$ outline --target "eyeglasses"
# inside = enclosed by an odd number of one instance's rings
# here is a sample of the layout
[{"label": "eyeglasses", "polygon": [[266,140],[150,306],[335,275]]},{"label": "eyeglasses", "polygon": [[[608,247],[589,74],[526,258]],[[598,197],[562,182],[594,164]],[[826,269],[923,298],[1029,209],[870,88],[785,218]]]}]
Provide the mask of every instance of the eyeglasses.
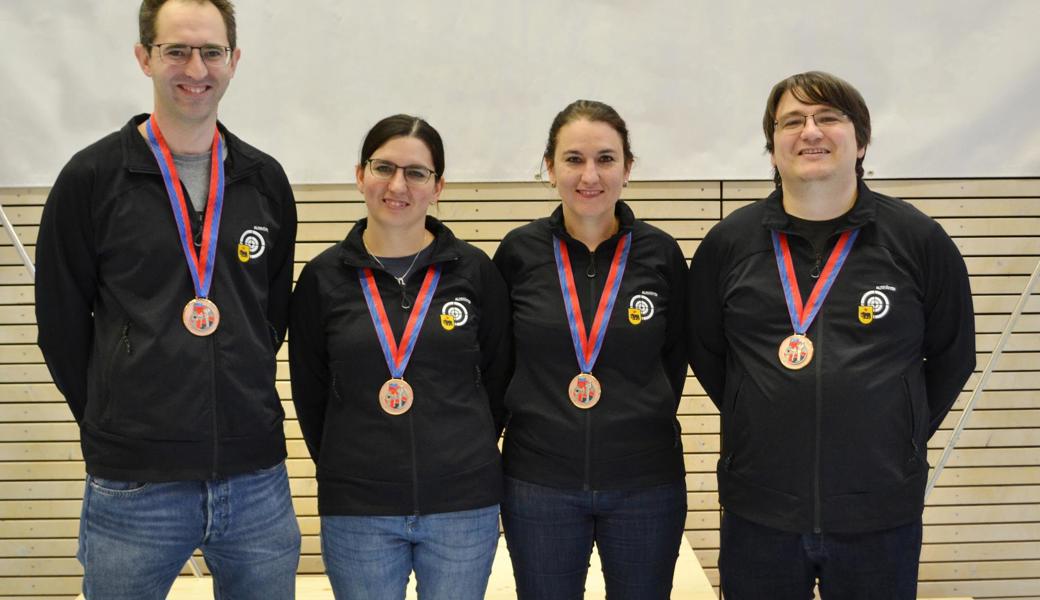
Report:
[{"label": "eyeglasses", "polygon": [[800,132],[805,126],[810,116],[817,127],[822,129],[835,127],[849,121],[849,117],[841,111],[830,109],[826,109],[812,114],[804,115],[795,113],[786,115],[775,121],[774,126],[779,128],[783,133],[791,133]]},{"label": "eyeglasses", "polygon": [[436,173],[428,168],[418,165],[400,166],[390,161],[379,159],[369,159],[366,162],[372,175],[376,178],[382,180],[391,180],[399,169],[404,171],[404,176],[406,183],[414,185],[422,185],[428,182]]},{"label": "eyeglasses", "polygon": [[227,66],[230,62],[232,48],[228,47],[210,44],[199,46],[193,46],[181,43],[148,44],[149,49],[158,47],[160,60],[166,64],[178,66],[182,66],[188,63],[194,50],[198,50],[201,60],[205,63],[212,66]]}]

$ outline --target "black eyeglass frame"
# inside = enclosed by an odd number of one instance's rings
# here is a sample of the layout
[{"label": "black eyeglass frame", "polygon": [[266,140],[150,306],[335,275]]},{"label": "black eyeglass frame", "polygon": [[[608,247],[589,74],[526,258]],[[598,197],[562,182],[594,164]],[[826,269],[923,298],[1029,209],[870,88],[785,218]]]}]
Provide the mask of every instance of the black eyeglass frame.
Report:
[{"label": "black eyeglass frame", "polygon": [[[176,66],[182,66],[190,62],[192,53],[197,49],[203,63],[215,66],[229,66],[234,48],[217,44],[206,44],[199,46],[193,46],[185,43],[177,42],[165,42],[167,43],[149,44],[146,45],[150,53],[152,48],[159,48],[159,59],[166,64],[170,64]],[[179,47],[188,50],[188,54],[182,62],[169,61],[169,57],[164,56],[163,47],[169,46]],[[203,50],[212,50],[219,49],[223,51],[224,55],[223,60],[216,62],[208,61],[203,53]]]},{"label": "black eyeglass frame", "polygon": [[[422,165],[398,165],[390,160],[371,158],[365,161],[365,165],[369,168],[369,172],[376,178],[384,181],[392,179],[396,174],[397,170],[405,170],[405,181],[417,185],[424,185],[439,175],[437,172]],[[395,167],[394,173],[384,178],[373,170],[373,162]],[[409,169],[421,170],[428,173],[423,181],[419,181],[409,182],[407,175]]]}]

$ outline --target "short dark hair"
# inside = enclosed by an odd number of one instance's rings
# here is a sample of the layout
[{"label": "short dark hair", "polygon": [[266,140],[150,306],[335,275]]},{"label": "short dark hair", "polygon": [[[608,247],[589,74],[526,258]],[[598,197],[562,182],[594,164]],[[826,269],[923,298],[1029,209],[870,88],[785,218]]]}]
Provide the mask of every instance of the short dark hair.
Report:
[{"label": "short dark hair", "polygon": [[[140,43],[147,48],[154,43],[156,36],[156,23],[159,11],[168,0],[142,0],[139,12],[139,29]],[[237,39],[236,30],[235,10],[231,0],[192,0],[199,4],[209,3],[214,5],[220,13],[225,25],[228,43],[231,48],[236,48]]]},{"label": "short dark hair", "polygon": [[[774,150],[773,137],[777,118],[776,111],[783,94],[788,91],[799,101],[808,104],[822,104],[838,109],[847,115],[853,124],[858,148],[865,149],[871,140],[871,124],[869,111],[865,101],[859,91],[846,81],[829,73],[818,71],[810,71],[790,76],[775,85],[769,95],[763,120],[763,126],[766,142],[765,148],[771,155]],[[863,158],[858,158],[855,168],[858,180],[863,177]],[[779,188],[782,182],[778,170],[774,167],[774,181]]]},{"label": "short dark hair", "polygon": [[400,137],[415,137],[424,142],[431,154],[433,160],[436,179],[440,179],[444,173],[445,163],[444,148],[440,133],[421,117],[404,114],[398,114],[382,119],[371,128],[367,134],[362,145],[360,155],[360,165],[365,165],[375,151],[392,139]]},{"label": "short dark hair", "polygon": [[548,164],[552,164],[560,129],[571,122],[584,119],[593,122],[602,122],[611,126],[621,137],[625,162],[628,167],[634,160],[634,156],[631,150],[627,125],[614,108],[602,102],[591,100],[576,100],[570,104],[557,114],[550,127],[547,143],[543,157]]}]

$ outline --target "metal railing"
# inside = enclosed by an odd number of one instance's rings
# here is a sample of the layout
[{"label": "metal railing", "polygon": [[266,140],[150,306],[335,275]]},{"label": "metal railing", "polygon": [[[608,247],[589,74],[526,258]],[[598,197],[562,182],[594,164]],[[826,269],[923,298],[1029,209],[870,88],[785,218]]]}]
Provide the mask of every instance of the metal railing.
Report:
[{"label": "metal railing", "polygon": [[20,239],[17,235],[1,204],[0,205],[0,218],[7,233],[20,257],[32,280],[35,281],[35,267],[31,259],[28,255]]},{"label": "metal railing", "polygon": [[[14,229],[13,225],[7,216],[3,208],[2,204],[0,204],[0,220],[2,220],[4,228],[30,276],[31,280],[35,283],[35,277],[36,269],[23,244]],[[187,562],[187,563],[195,577],[203,577],[202,571],[193,556]]]},{"label": "metal railing", "polygon": [[984,391],[989,378],[993,371],[1031,295],[1040,276],[1040,260],[1036,266],[1004,328],[1000,337],[966,405],[940,458],[937,462],[926,487],[925,496],[926,500],[933,490],[960,437],[977,402]]}]

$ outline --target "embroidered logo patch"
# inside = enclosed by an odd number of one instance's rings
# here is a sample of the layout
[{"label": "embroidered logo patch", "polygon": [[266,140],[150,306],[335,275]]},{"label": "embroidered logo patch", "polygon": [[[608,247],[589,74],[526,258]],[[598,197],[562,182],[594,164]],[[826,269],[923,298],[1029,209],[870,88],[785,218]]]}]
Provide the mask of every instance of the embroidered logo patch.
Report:
[{"label": "embroidered logo patch", "polygon": [[[889,297],[881,290],[896,291],[892,286],[877,286],[876,289],[870,290],[863,294],[860,301],[859,315],[859,319],[863,324],[868,324],[874,320],[882,319],[887,315],[891,307]],[[865,316],[864,308],[870,308],[870,314]]]},{"label": "embroidered logo patch", "polygon": [[238,253],[239,259],[243,262],[247,262],[251,259],[256,259],[263,255],[266,248],[266,243],[264,237],[260,232],[253,229],[248,229],[241,234],[238,247]]},{"label": "embroidered logo patch", "polygon": [[450,331],[456,327],[460,327],[466,324],[469,318],[469,309],[466,304],[473,304],[468,298],[460,297],[443,304],[441,311],[441,325],[445,330]]},{"label": "embroidered logo patch", "polygon": [[638,325],[645,321],[649,321],[653,317],[655,310],[654,304],[649,295],[657,296],[654,292],[643,292],[633,296],[629,301],[628,316],[629,322],[633,325]]}]

